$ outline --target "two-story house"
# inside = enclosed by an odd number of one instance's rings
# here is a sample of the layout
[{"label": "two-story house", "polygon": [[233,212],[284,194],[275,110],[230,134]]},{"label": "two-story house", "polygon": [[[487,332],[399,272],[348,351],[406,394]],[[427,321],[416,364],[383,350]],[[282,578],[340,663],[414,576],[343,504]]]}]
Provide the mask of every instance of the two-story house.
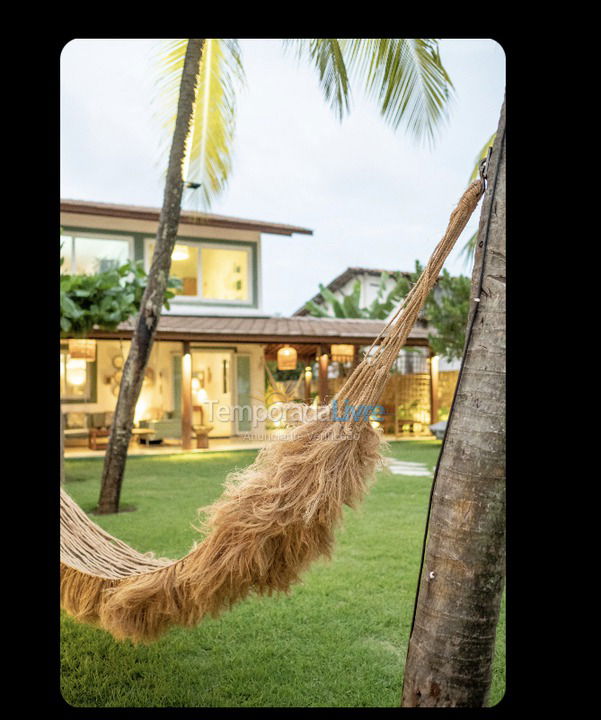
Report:
[{"label": "two-story house", "polygon": [[[328,365],[334,360],[356,362],[359,347],[369,345],[384,326],[382,321],[267,316],[262,309],[261,235],[274,234],[291,239],[300,234],[311,235],[313,231],[299,226],[184,211],[181,216],[177,240],[172,257],[171,274],[181,280],[182,286],[168,311],[163,309],[134,420],[137,426],[152,429],[151,439],[193,447],[194,427],[204,423],[213,426],[209,437],[227,437],[265,430],[265,391],[270,379],[264,365],[284,347],[292,350],[305,377],[299,391],[307,401],[316,393],[323,402],[331,393],[328,384]],[[61,200],[61,235],[62,273],[94,273],[130,259],[142,261],[149,268],[160,209],[72,200]],[[112,332],[94,331],[85,350],[76,339],[61,338],[61,404],[65,415],[66,446],[89,443],[91,429],[109,426],[134,325],[132,320]],[[415,346],[427,346],[427,332],[417,326],[410,339]],[[353,351],[351,356],[338,357],[342,347]]]}]

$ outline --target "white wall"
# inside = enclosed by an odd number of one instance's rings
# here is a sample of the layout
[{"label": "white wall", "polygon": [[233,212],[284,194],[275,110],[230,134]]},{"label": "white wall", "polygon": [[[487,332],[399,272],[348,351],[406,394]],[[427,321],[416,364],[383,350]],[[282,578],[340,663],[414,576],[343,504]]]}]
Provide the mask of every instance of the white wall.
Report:
[{"label": "white wall", "polygon": [[[137,404],[141,412],[152,407],[169,411],[174,411],[173,394],[173,355],[182,355],[182,342],[156,341],[153,347],[148,366],[154,373],[154,382],[143,387]],[[81,413],[114,412],[117,397],[111,393],[115,383],[112,379],[116,371],[111,360],[122,352],[125,360],[129,351],[130,341],[100,340],[97,343],[97,400],[93,403],[62,403],[63,413]],[[251,400],[254,416],[257,408],[264,405],[264,346],[259,344],[243,343],[192,343],[192,347],[228,347],[250,356],[251,378]],[[253,428],[252,432],[264,432],[264,422]]]}]

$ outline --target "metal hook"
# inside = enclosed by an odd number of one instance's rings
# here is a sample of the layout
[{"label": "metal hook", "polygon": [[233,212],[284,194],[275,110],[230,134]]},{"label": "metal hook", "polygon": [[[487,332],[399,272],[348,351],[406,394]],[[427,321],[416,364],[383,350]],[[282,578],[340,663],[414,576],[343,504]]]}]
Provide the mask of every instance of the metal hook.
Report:
[{"label": "metal hook", "polygon": [[493,147],[489,146],[486,157],[481,160],[479,166],[479,175],[482,182],[484,188],[486,188],[486,183],[488,175],[488,169]]}]

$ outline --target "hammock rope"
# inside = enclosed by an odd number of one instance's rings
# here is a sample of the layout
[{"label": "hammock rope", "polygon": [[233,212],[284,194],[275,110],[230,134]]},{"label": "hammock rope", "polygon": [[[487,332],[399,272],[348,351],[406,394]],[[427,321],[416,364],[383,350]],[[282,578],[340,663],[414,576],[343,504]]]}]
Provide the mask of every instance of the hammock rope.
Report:
[{"label": "hammock rope", "polygon": [[[448,227],[416,284],[335,397],[338,406],[352,408],[344,423],[333,417],[331,405],[316,409],[307,408],[308,420],[292,430],[288,439],[274,441],[262,449],[250,466],[227,477],[223,495],[209,507],[201,509],[206,518],[203,524],[204,539],[182,558],[173,560],[140,553],[95,524],[61,487],[61,607],[78,620],[104,628],[116,638],[142,642],[154,641],[172,626],[193,627],[207,615],[216,616],[250,594],[269,595],[275,592],[286,592],[308,566],[319,557],[331,557],[335,529],[341,521],[344,506],[357,507],[368,490],[381,461],[381,437],[369,424],[369,409],[376,404],[389,377],[390,370],[439,275],[445,261],[478,204],[486,186],[480,178],[468,187],[451,215]],[[368,411],[352,412],[363,407]]]}]

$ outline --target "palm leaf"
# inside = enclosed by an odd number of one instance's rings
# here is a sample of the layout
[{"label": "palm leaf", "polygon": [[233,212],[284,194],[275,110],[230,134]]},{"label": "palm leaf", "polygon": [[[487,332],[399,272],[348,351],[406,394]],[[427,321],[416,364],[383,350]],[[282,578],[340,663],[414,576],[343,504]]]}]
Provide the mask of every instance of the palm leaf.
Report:
[{"label": "palm leaf", "polygon": [[370,96],[378,102],[382,116],[395,130],[402,124],[417,139],[425,138],[431,143],[434,139],[437,128],[447,119],[449,102],[452,98],[453,84],[441,61],[437,39],[402,39],[382,38],[378,39],[351,39],[340,41],[348,72],[353,82],[358,81]]},{"label": "palm leaf", "polygon": [[315,65],[319,76],[319,81],[326,100],[340,120],[349,109],[349,81],[341,47],[341,41],[337,39],[284,39],[285,50],[291,48],[295,50],[298,59],[307,58]]},{"label": "palm leaf", "polygon": [[[185,180],[200,183],[200,200],[205,210],[209,208],[212,201],[225,187],[231,170],[231,157],[235,127],[236,89],[243,84],[244,78],[238,42],[232,39],[205,39],[198,77],[193,117],[183,164],[183,176]],[[165,134],[165,149],[172,134],[176,115],[180,81],[187,40],[171,40],[162,42],[158,50],[158,63],[157,100],[160,107],[159,117]]]},{"label": "palm leaf", "polygon": [[368,94],[378,102],[383,117],[396,130],[402,123],[418,139],[425,137],[432,142],[436,129],[447,116],[447,111],[453,88],[451,80],[441,61],[437,39],[322,39],[290,39],[284,41],[286,47],[295,47],[298,58],[307,57],[317,69],[320,83],[326,99],[340,120],[349,109],[351,93],[350,78],[362,86]]},{"label": "palm leaf", "polygon": [[479,175],[479,169],[481,161],[486,158],[489,148],[493,145],[496,135],[496,131],[484,145],[480,151],[475,159],[473,169],[469,179],[469,183],[473,182]]}]

